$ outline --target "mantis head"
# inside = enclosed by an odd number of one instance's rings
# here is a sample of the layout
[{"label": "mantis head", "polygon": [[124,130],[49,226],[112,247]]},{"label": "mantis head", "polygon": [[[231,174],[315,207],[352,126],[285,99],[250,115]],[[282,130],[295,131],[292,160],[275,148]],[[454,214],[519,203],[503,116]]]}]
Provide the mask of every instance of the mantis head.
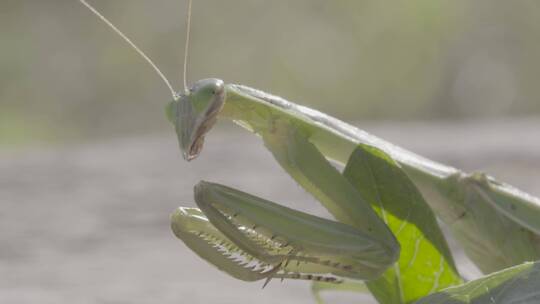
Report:
[{"label": "mantis head", "polygon": [[225,99],[225,86],[223,81],[218,79],[204,79],[198,81],[188,90],[166,106],[166,114],[168,119],[175,127],[180,148],[185,160],[189,161],[197,157],[201,152],[204,142],[204,138],[207,133],[217,121],[217,116],[223,107]]},{"label": "mantis head", "polygon": [[204,137],[210,128],[215,124],[217,115],[220,111],[224,103],[225,97],[225,87],[223,81],[218,79],[205,79],[198,81],[189,89],[187,89],[186,78],[190,27],[191,9],[192,1],[188,1],[187,18],[187,29],[184,59],[184,69],[183,74],[185,91],[182,95],[175,92],[170,82],[154,62],[121,31],[111,22],[96,9],[84,0],[78,0],[134,49],[155,71],[171,92],[173,99],[166,107],[166,114],[170,122],[175,125],[180,147],[183,153],[184,158],[189,161],[197,157],[201,150],[204,142]]}]

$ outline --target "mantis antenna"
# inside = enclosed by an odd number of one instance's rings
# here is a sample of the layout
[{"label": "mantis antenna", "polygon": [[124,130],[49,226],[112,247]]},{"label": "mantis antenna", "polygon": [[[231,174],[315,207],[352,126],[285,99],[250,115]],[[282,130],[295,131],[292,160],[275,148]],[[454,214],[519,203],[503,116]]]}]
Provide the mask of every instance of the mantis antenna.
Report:
[{"label": "mantis antenna", "polygon": [[[78,0],[107,25],[113,30],[131,46],[155,71],[159,75],[170,91],[174,100],[178,100],[179,96],[174,90],[172,86],[167,78],[161,71],[153,61],[139,48],[123,33],[111,22],[106,18],[96,9],[84,0]],[[186,82],[185,78],[186,70],[185,66],[186,62],[184,62],[184,86]],[[186,50],[185,61],[187,61],[187,52]],[[191,0],[189,0],[189,5],[191,8]],[[189,37],[189,27],[188,29],[188,39]],[[188,11],[188,17],[190,14]],[[187,44],[186,49],[187,51]]]},{"label": "mantis antenna", "polygon": [[188,6],[186,20],[186,37],[184,53],[183,72],[183,82],[184,90],[186,94],[188,93],[187,80],[187,67],[188,57],[190,38],[191,19],[192,7],[192,0],[188,0]]}]

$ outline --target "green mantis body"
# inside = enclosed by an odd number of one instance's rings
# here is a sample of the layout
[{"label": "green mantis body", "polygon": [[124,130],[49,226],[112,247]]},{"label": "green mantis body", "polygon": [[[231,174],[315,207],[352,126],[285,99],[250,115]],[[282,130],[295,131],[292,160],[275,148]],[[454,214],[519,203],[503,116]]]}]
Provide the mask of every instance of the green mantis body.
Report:
[{"label": "green mantis body", "polygon": [[[301,279],[325,282],[340,282],[344,279],[364,280],[376,299],[383,304],[410,303],[431,294],[437,303],[470,303],[466,302],[444,302],[473,285],[486,288],[484,297],[497,287],[493,282],[504,284],[507,277],[537,275],[536,264],[526,264],[482,280],[445,293],[440,291],[462,283],[443,235],[433,214],[449,226],[471,259],[485,272],[492,272],[527,261],[539,260],[540,251],[540,200],[481,173],[467,174],[455,168],[429,160],[378,138],[330,116],[246,86],[227,84],[218,79],[203,79],[179,94],[173,93],[174,100],[166,106],[167,119],[174,125],[183,157],[190,162],[201,153],[206,135],[219,118],[229,119],[261,137],[266,147],[285,171],[299,184],[325,206],[337,221],[319,218],[219,184],[202,182],[195,186],[195,201],[199,208],[178,208],[171,217],[172,231],[189,247],[201,257],[232,276],[245,281],[280,279]],[[126,37],[84,0],[80,0],[135,48],[158,72],[172,91],[170,84],[153,63]],[[535,289],[527,289],[530,300],[536,297]],[[339,171],[329,160],[345,168]]]},{"label": "green mantis body", "polygon": [[[299,132],[326,157],[342,164],[346,163],[349,156],[359,144],[366,144],[380,148],[398,162],[439,217],[453,229],[471,257],[483,271],[489,272],[524,261],[537,259],[539,255],[539,244],[536,240],[540,231],[540,221],[535,220],[540,213],[540,203],[538,199],[524,193],[482,174],[467,174],[457,169],[437,163],[414,154],[320,112],[294,104],[278,97],[240,85],[225,85],[219,80],[212,79],[201,81],[194,85],[188,99],[181,99],[176,103],[186,106],[193,100],[193,107],[203,104],[208,108],[200,107],[198,114],[194,111],[189,114],[191,120],[205,121],[202,127],[196,124],[192,127],[181,119],[177,120],[177,130],[181,147],[187,160],[193,159],[200,152],[205,135],[218,115],[223,118],[229,119],[261,136],[280,164],[290,173],[289,164],[279,156],[278,145],[288,145],[285,141],[272,145],[264,138],[272,137],[268,134],[283,128]],[[220,97],[214,100],[211,96],[201,92],[213,86]],[[484,256],[485,251],[494,251],[499,253],[490,259]],[[207,108],[211,109],[209,119],[205,118]],[[507,238],[510,229],[512,238]]]},{"label": "green mantis body", "polygon": [[[356,213],[347,206],[366,204],[360,199],[328,202],[324,188],[341,189],[342,185],[337,176],[321,181],[332,172],[321,169],[331,167],[326,158],[347,166],[353,161],[352,156],[361,146],[376,147],[394,159],[418,189],[439,218],[448,224],[472,260],[486,273],[539,258],[538,223],[533,219],[540,214],[540,203],[537,199],[483,174],[467,174],[457,169],[428,160],[389,143],[320,112],[294,104],[283,99],[254,89],[239,85],[226,85],[219,79],[206,79],[196,83],[188,93],[167,106],[168,118],[175,124],[181,149],[186,160],[192,160],[201,152],[205,136],[218,117],[229,119],[260,136],[280,165],[301,185],[322,202],[337,220],[361,229],[365,219],[353,219],[350,215]],[[290,249],[293,254],[274,261],[275,266],[256,278],[291,277],[329,281],[338,281],[324,276],[324,272],[347,278],[371,280],[375,277],[353,272],[338,272],[322,269],[311,272],[301,268],[279,268],[290,259],[295,259],[294,249]],[[272,215],[260,213],[253,221],[267,220],[265,228],[271,231],[286,224],[288,231],[305,231],[302,221],[281,222],[276,219],[286,216],[289,211],[282,207],[281,211]],[[367,285],[381,303],[408,303],[414,296],[386,300],[384,296],[388,288],[383,280],[377,280]],[[253,280],[253,276],[242,265],[232,271],[225,269],[230,274],[243,280]],[[175,225],[192,221],[188,216],[173,216],[173,231],[192,248]],[[444,284],[433,284],[433,291],[458,284],[459,278],[451,274]],[[392,238],[382,231],[378,233],[381,242],[392,243]],[[319,247],[303,253],[312,257],[323,253]],[[444,244],[431,240],[444,256]],[[379,274],[392,264],[379,264]],[[220,268],[221,262],[206,257],[206,259]],[[259,251],[253,258],[260,259],[266,254]],[[227,237],[231,238],[244,232],[238,230]],[[248,248],[240,245],[237,249],[241,252]],[[360,271],[352,262],[348,267]],[[352,252],[342,252],[346,258]],[[396,246],[392,246],[394,255],[397,251]],[[301,240],[296,246],[303,248]],[[317,171],[309,174],[310,168]],[[329,263],[340,263],[329,259]]]}]

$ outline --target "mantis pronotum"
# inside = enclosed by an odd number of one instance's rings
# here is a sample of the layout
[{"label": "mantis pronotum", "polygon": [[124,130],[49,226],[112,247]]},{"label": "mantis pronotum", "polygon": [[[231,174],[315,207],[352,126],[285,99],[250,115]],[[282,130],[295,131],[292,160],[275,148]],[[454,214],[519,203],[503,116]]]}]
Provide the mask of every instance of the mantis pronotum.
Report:
[{"label": "mantis pronotum", "polygon": [[[218,79],[206,79],[198,81],[188,88],[186,82],[187,41],[184,62],[184,91],[176,93],[167,79],[149,58],[110,22],[84,0],[79,0],[126,40],[158,73],[170,90],[173,98],[166,108],[167,117],[175,127],[183,157],[189,161],[195,159],[202,151],[205,136],[219,118],[229,119],[261,137],[266,147],[285,171],[327,208],[337,221],[327,220],[287,208],[261,198],[218,184],[202,182],[195,187],[195,200],[199,208],[179,208],[172,216],[172,228],[175,234],[198,255],[232,276],[245,281],[266,280],[265,285],[273,278],[339,282],[344,278],[368,281],[367,285],[381,303],[406,303],[462,282],[432,211],[449,226],[471,259],[486,273],[540,258],[540,200],[481,173],[467,174],[455,168],[432,161],[405,150],[325,114],[245,86],[225,83]],[[338,171],[328,160],[345,166],[344,172]],[[191,4],[189,0],[188,19],[188,41]]]}]

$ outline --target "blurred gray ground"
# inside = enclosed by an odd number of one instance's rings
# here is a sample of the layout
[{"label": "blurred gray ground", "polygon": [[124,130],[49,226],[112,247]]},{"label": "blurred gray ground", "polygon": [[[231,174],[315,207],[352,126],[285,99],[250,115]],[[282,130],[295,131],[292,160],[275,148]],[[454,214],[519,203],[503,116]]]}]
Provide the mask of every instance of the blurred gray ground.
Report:
[{"label": "blurred gray ground", "polygon": [[[261,282],[249,284],[234,280],[219,272],[198,258],[173,236],[169,228],[169,215],[178,205],[193,206],[192,186],[202,179],[219,182],[317,214],[326,215],[323,209],[284,174],[258,140],[246,132],[225,132],[221,126],[209,136],[204,153],[199,159],[191,163],[182,162],[174,135],[126,138],[63,147],[0,151],[0,303],[251,303],[313,303],[307,282],[273,281],[263,291]],[[424,123],[360,125],[364,129],[426,156],[468,170],[484,170],[533,194],[540,195],[540,119],[471,123]],[[348,295],[339,302],[350,302],[358,296]]]}]

